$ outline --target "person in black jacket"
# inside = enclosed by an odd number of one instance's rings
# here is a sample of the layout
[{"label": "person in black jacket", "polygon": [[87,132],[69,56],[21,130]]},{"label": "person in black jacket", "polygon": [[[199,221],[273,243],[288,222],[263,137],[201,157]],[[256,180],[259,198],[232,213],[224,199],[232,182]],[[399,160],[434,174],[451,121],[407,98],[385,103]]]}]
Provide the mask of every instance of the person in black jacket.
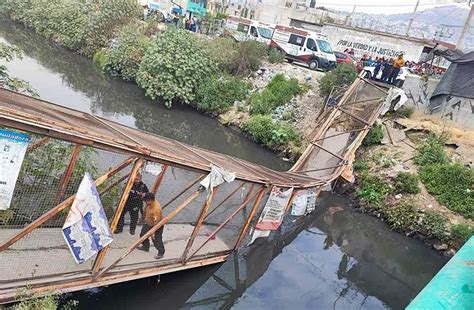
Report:
[{"label": "person in black jacket", "polygon": [[139,215],[139,212],[143,214],[143,199],[146,193],[150,192],[149,191],[146,185],[142,182],[141,178],[141,174],[137,174],[127,200],[117,226],[115,233],[121,233],[123,230],[125,214],[129,211],[130,217],[130,234],[134,235],[135,233]]}]

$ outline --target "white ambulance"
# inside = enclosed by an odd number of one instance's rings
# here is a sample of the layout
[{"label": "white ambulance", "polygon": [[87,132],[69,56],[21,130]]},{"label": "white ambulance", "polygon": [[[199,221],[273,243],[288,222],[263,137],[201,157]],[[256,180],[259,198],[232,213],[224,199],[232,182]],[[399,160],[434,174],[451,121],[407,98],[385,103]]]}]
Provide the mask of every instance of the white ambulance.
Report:
[{"label": "white ambulance", "polygon": [[240,17],[233,16],[229,16],[226,20],[225,28],[225,32],[233,36],[235,40],[240,41],[238,42],[249,40],[255,40],[269,45],[271,40],[274,28],[269,24],[264,23]]},{"label": "white ambulance", "polygon": [[304,63],[308,65],[310,69],[315,70],[319,69],[330,70],[336,67],[336,58],[330,44],[326,39],[326,37],[310,31],[281,25],[276,25],[273,34],[270,46],[278,49],[286,54],[286,58],[291,62],[294,61]]}]

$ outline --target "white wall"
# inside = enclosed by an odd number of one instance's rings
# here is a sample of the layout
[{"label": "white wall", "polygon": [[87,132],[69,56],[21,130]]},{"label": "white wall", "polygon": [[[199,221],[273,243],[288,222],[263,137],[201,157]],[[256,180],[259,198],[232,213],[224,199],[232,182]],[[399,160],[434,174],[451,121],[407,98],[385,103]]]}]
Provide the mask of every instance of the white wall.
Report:
[{"label": "white wall", "polygon": [[374,59],[375,56],[382,57],[391,57],[395,58],[399,52],[403,52],[405,60],[418,62],[422,53],[425,44],[400,38],[362,31],[357,29],[349,29],[326,24],[322,29],[322,33],[327,36],[332,48],[336,51],[343,51],[347,48],[354,48],[356,53],[356,57],[360,57],[365,54],[371,55]]}]

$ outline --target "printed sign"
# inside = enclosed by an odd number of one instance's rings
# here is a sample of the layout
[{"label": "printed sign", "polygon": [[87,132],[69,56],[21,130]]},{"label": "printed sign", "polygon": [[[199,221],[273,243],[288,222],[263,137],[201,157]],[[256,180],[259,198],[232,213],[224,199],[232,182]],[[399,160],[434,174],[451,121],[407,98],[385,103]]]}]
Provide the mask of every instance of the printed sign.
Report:
[{"label": "printed sign", "polygon": [[293,187],[283,192],[279,187],[273,187],[270,195],[267,201],[260,217],[255,227],[258,230],[277,230],[281,224],[286,208],[288,204],[293,191]]},{"label": "printed sign", "polygon": [[97,253],[102,249],[113,241],[112,233],[109,227],[107,218],[94,182],[89,174],[86,173],[80,185],[74,201],[63,226],[63,235],[77,264],[82,264]]},{"label": "printed sign", "polygon": [[291,215],[294,216],[301,216],[305,214],[307,205],[307,190],[301,190],[297,192],[293,201]]},{"label": "printed sign", "polygon": [[17,180],[28,145],[30,139],[28,135],[26,134],[3,130],[0,130],[0,210],[7,210],[10,206]]}]

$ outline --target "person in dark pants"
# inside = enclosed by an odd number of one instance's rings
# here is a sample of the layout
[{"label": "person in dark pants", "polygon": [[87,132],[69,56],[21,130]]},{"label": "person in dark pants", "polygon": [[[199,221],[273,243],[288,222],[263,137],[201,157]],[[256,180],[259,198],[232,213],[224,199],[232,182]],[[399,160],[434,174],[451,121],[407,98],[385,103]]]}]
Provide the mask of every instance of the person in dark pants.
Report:
[{"label": "person in dark pants", "polygon": [[402,66],[403,68],[404,64],[403,54],[400,54],[394,62],[393,67],[393,69],[388,79],[388,83],[394,85],[400,72]]},{"label": "person in dark pants", "polygon": [[128,212],[130,215],[130,234],[134,235],[136,228],[139,216],[139,212],[143,214],[143,199],[146,193],[150,192],[149,191],[146,185],[142,182],[141,178],[141,174],[137,174],[134,180],[134,183],[132,187],[120,218],[115,233],[121,233],[123,230],[125,215]]},{"label": "person in dark pants", "polygon": [[386,83],[387,82],[390,75],[392,71],[393,67],[393,59],[391,59],[384,64],[384,68],[382,72],[382,75],[381,80]]},{"label": "person in dark pants", "polygon": [[373,74],[372,78],[373,80],[377,80],[377,75],[378,75],[380,70],[382,66],[382,61],[381,59],[377,59],[376,63],[375,64],[374,74]]},{"label": "person in dark pants", "polygon": [[[156,202],[155,195],[150,192],[145,194],[144,199],[146,204],[145,213],[145,222],[140,233],[140,237],[144,236],[151,228],[161,221],[163,217],[160,204],[157,200]],[[156,230],[152,237],[153,243],[158,252],[154,258],[159,259],[164,256],[165,250],[162,237],[163,235],[164,226],[162,226],[157,230]],[[138,248],[140,250],[148,252],[149,251],[150,243],[149,238],[146,238]]]}]

